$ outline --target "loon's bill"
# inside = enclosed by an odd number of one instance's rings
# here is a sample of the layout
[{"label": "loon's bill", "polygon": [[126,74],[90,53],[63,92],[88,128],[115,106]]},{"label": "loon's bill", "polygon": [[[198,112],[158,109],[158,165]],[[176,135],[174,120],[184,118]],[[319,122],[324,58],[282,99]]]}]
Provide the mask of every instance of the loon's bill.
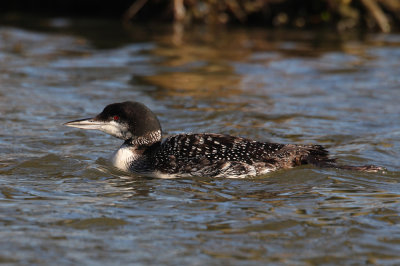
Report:
[{"label": "loon's bill", "polygon": [[260,175],[276,170],[291,168],[301,165],[308,164],[323,167],[372,172],[383,170],[383,168],[371,165],[357,166],[338,165],[335,159],[329,157],[328,152],[325,148],[319,145],[302,145],[261,142],[244,138],[227,135],[209,133],[187,134],[180,134],[169,137],[162,141],[161,125],[153,112],[142,103],[129,101],[107,105],[102,112],[95,117],[71,121],[63,124],[72,127],[91,130],[99,130],[125,141],[114,154],[112,160],[113,165],[122,170],[142,175],[165,178],[200,176],[237,178]]},{"label": "loon's bill", "polygon": [[63,125],[67,126],[72,127],[83,129],[94,130],[100,130],[100,128],[106,124],[105,122],[97,121],[96,121],[92,118],[88,118],[84,119],[81,119],[68,122],[63,124]]}]

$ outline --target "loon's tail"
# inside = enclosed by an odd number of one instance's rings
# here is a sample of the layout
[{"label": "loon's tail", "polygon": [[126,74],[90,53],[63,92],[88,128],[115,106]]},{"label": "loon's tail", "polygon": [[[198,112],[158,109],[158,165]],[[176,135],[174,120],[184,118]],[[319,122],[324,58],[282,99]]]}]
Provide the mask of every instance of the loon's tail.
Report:
[{"label": "loon's tail", "polygon": [[348,165],[341,165],[336,162],[337,159],[329,158],[329,153],[323,146],[317,145],[312,145],[308,146],[302,146],[307,148],[308,151],[307,156],[303,157],[307,163],[323,168],[332,168],[348,170],[367,172],[373,172],[384,171],[385,168],[373,165],[352,166]]}]

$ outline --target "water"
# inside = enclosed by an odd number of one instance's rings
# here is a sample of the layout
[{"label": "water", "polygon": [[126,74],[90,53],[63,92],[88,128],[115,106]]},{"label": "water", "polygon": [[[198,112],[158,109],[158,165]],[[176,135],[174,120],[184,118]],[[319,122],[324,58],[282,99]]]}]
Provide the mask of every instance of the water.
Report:
[{"label": "water", "polygon": [[[0,114],[0,262],[8,264],[37,265],[159,264],[176,265],[314,265],[377,264],[394,265],[400,263],[400,184],[400,104],[400,35],[338,35],[325,32],[273,31],[258,29],[212,29],[196,28],[189,31],[158,25],[121,26],[116,21],[27,18],[21,19],[3,18],[0,30]],[[324,145],[344,164],[373,164],[387,167],[386,173],[366,173],[309,167],[280,171],[256,178],[238,179],[195,178],[166,180],[145,178],[116,171],[108,164],[108,157],[122,143],[118,140],[100,133],[62,127],[64,122],[97,114],[105,105],[127,99],[144,102],[158,115],[166,134],[185,132],[215,132],[285,143],[316,143]]]}]

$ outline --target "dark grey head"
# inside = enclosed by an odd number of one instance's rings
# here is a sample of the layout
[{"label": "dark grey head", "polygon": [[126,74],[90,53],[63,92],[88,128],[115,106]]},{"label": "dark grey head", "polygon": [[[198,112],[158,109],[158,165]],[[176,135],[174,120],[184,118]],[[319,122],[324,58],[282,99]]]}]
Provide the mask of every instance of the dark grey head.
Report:
[{"label": "dark grey head", "polygon": [[130,140],[135,141],[136,140],[150,137],[155,138],[160,138],[155,141],[161,141],[161,127],[157,118],[153,112],[143,104],[136,102],[126,101],[128,102],[114,103],[106,106],[102,112],[93,118],[91,118],[76,120],[65,123],[64,125],[84,129],[95,130],[99,130],[118,138],[125,140]]}]

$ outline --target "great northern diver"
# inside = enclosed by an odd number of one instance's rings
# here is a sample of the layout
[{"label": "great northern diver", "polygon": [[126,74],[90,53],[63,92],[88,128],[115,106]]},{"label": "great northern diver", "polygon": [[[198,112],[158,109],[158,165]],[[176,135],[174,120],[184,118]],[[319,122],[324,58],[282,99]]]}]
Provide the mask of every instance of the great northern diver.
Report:
[{"label": "great northern diver", "polygon": [[325,167],[374,172],[382,169],[373,165],[361,166],[351,166],[337,165],[334,159],[328,158],[328,151],[320,145],[304,145],[282,144],[263,142],[227,135],[207,133],[193,134],[180,134],[169,137],[162,141],[161,127],[156,115],[142,103],[128,101],[120,103],[114,103],[106,106],[102,112],[93,118],[76,120],[65,123],[64,125],[83,129],[99,130],[125,141],[122,145],[114,154],[112,160],[113,165],[122,170],[148,176],[165,178],[186,177],[194,176],[239,178],[249,176],[261,175],[275,170],[295,167],[299,165],[308,164]]}]

